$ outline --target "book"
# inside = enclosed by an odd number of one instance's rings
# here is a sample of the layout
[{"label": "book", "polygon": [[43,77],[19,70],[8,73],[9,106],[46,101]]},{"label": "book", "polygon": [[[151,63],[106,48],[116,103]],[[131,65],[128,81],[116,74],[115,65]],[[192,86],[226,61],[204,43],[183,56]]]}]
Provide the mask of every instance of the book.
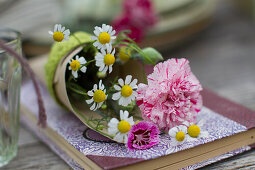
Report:
[{"label": "book", "polygon": [[71,113],[58,106],[48,93],[46,88],[42,83],[41,89],[45,103],[48,120],[48,125],[46,129],[37,128],[37,109],[36,96],[32,89],[33,89],[32,83],[28,81],[22,86],[21,95],[21,105],[22,119],[25,125],[29,127],[40,138],[54,151],[72,167],[75,169],[112,169],[116,168],[127,169],[141,168],[154,169],[177,169],[181,168],[190,169],[195,169],[223,159],[246,151],[252,148],[252,144],[255,143],[255,131],[254,127],[255,115],[254,111],[248,109],[223,98],[208,90],[203,90],[202,94],[203,98],[204,106],[197,118],[206,120],[203,129],[207,130],[210,136],[205,139],[199,139],[195,141],[190,141],[176,147],[171,147],[169,135],[165,134],[160,137],[161,141],[158,145],[146,150],[140,150],[130,151],[122,144],[118,144],[88,128],[76,117]]}]

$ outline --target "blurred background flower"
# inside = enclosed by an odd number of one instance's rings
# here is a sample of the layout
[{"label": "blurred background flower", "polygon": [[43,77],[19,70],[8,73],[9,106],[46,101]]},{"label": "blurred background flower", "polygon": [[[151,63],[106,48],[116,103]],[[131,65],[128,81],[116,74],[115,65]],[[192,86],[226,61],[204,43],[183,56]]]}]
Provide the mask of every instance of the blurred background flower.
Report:
[{"label": "blurred background flower", "polygon": [[[0,6],[0,25],[17,29],[23,33],[23,38],[26,39],[24,48],[25,52],[30,55],[36,55],[47,52],[51,43],[46,35],[48,30],[52,28],[55,23],[60,23],[65,25],[73,31],[82,30],[92,32],[95,25],[100,25],[103,23],[112,24],[117,31],[128,29],[132,30],[130,36],[142,46],[151,46],[163,49],[175,46],[207,27],[210,22],[215,8],[216,0],[173,0],[169,1],[155,0],[74,0],[70,1],[66,0],[26,0],[22,1],[12,0],[2,0]],[[30,48],[32,45],[33,49]]]}]

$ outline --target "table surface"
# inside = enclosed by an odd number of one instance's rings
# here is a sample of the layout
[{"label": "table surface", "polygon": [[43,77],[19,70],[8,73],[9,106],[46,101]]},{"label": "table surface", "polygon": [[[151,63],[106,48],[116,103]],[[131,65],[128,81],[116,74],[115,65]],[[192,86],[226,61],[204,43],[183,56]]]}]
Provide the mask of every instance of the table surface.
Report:
[{"label": "table surface", "polygon": [[[204,87],[208,88],[229,99],[255,110],[255,53],[255,23],[252,23],[251,20],[240,14],[240,13],[229,1],[226,3],[218,5],[212,24],[208,28],[200,34],[193,37],[193,38],[177,49],[170,51],[163,51],[164,57],[168,58],[175,57],[186,57],[189,59],[192,70],[201,82]],[[43,143],[28,130],[21,125],[18,156],[8,165],[1,169],[9,170],[18,169],[46,169],[50,170],[54,169],[70,169],[70,167],[54,153]],[[248,169],[255,168],[255,149],[247,152],[216,163],[203,168],[201,169],[237,169],[235,168]]]}]

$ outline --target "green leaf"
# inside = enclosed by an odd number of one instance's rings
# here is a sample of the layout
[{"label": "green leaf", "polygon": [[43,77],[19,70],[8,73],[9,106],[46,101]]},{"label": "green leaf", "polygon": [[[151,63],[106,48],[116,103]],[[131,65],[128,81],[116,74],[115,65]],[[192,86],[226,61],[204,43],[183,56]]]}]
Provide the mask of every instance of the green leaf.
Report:
[{"label": "green leaf", "polygon": [[[149,58],[150,58],[153,63],[156,63],[163,60],[163,58],[161,54],[155,49],[150,47],[149,47],[142,49],[143,53]],[[152,63],[147,60],[144,60],[144,63],[146,64],[150,64]]]}]

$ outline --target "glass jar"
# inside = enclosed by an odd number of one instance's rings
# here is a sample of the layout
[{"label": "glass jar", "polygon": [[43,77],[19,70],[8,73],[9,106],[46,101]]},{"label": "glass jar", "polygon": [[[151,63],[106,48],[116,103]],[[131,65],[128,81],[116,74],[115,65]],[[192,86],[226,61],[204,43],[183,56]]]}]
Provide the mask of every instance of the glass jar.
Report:
[{"label": "glass jar", "polygon": [[[19,123],[19,113],[20,95],[21,79],[22,75],[21,66],[17,60],[10,54],[4,50],[0,49],[0,167],[5,165],[16,156],[18,147]],[[7,45],[14,50],[21,56],[21,38],[19,33],[13,30],[7,29],[0,29],[0,41],[4,42]]]}]

